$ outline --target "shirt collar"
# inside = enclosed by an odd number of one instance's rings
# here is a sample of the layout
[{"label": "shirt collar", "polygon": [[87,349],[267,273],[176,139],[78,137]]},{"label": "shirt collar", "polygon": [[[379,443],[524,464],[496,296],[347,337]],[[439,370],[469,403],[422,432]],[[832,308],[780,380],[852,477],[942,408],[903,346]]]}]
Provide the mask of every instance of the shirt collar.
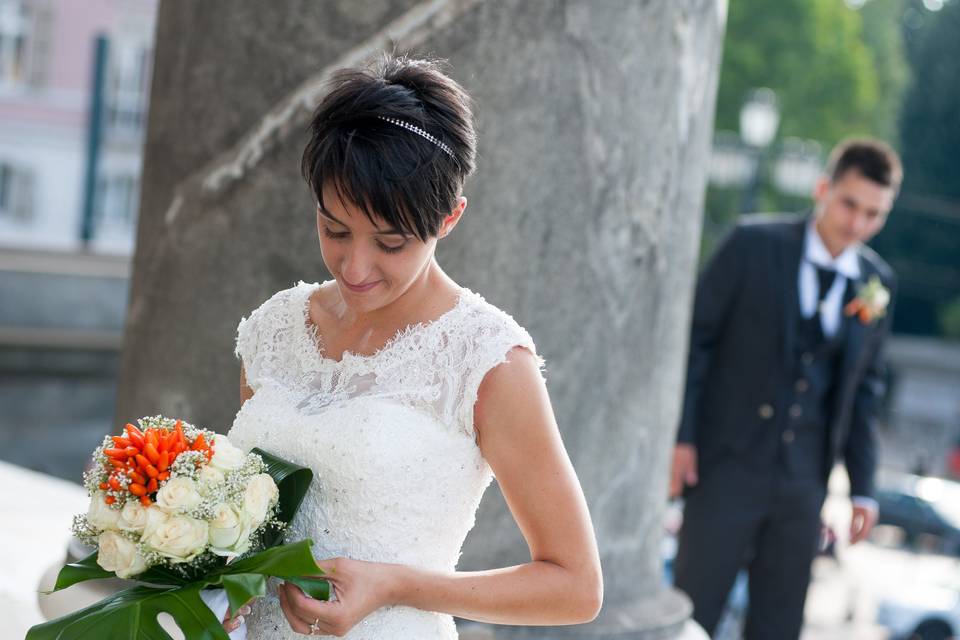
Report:
[{"label": "shirt collar", "polygon": [[858,253],[858,245],[854,244],[847,248],[837,257],[833,258],[823,242],[815,227],[816,217],[812,216],[807,223],[805,235],[804,251],[806,260],[821,267],[834,269],[840,274],[852,280],[858,279],[861,272]]}]

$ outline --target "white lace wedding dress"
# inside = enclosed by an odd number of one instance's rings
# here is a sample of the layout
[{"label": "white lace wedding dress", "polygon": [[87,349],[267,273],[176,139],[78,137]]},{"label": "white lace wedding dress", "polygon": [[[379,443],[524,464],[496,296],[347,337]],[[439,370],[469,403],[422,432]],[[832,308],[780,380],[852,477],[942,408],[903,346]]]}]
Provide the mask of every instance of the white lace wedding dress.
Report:
[{"label": "white lace wedding dress", "polygon": [[[476,508],[493,475],[474,440],[473,409],[480,383],[489,370],[504,361],[511,347],[522,346],[536,353],[532,338],[511,317],[464,288],[454,308],[432,322],[407,327],[371,357],[346,352],[339,362],[323,356],[322,341],[308,321],[309,296],[321,285],[302,283],[274,295],[239,324],[236,351],[244,365],[247,382],[256,394],[240,408],[228,437],[245,450],[256,446],[313,469],[316,477],[287,535],[289,541],[312,538],[316,558],[340,557],[417,566],[433,570],[453,571],[465,537],[474,524]],[[392,605],[372,613],[345,636],[353,640],[438,640],[458,637],[452,616]],[[303,637],[290,629],[274,592],[254,603],[247,630],[250,640]]]}]

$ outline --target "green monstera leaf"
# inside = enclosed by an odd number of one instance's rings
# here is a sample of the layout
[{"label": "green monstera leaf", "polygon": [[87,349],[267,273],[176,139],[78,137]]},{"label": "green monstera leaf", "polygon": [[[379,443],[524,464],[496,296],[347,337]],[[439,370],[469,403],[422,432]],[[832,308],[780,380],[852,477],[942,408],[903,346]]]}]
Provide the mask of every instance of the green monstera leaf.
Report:
[{"label": "green monstera leaf", "polygon": [[[79,561],[65,565],[58,574],[54,587],[50,592],[54,592],[88,580],[114,578],[115,574],[102,568],[97,562],[97,552],[93,552]],[[181,586],[191,583],[180,575],[165,567],[154,567],[136,576],[136,581],[162,586]]]},{"label": "green monstera leaf", "polygon": [[[316,564],[311,552],[312,540],[303,540],[296,543],[274,546],[213,570],[197,580],[187,580],[175,572],[162,567],[155,567],[137,576],[138,585],[115,594],[79,611],[30,628],[25,640],[99,640],[106,637],[119,637],[149,640],[170,638],[156,620],[161,611],[170,614],[188,638],[202,640],[227,640],[228,636],[217,619],[199,596],[204,588],[221,588],[225,590],[231,610],[235,611],[251,599],[265,594],[267,577],[277,577],[295,583],[314,599],[329,600],[329,583],[318,576],[323,573]],[[312,471],[283,460],[259,449],[254,449],[267,463],[267,473],[273,477],[279,488],[279,520],[287,524],[293,519],[312,481]],[[57,591],[86,580],[112,578],[114,574],[103,569],[96,563],[96,552],[79,561],[66,565],[60,571],[53,590]],[[268,545],[277,545],[283,534],[278,531],[266,541]]]},{"label": "green monstera leaf", "polygon": [[224,640],[228,638],[219,621],[200,597],[201,589],[214,587],[225,589],[231,610],[235,611],[252,598],[265,595],[267,576],[283,577],[299,584],[313,599],[329,599],[329,584],[323,579],[306,577],[321,573],[310,552],[311,540],[304,541],[272,548],[226,566],[201,581],[179,587],[161,587],[141,585],[122,591],[77,612],[31,628],[25,640],[97,640],[117,637],[150,639],[170,639],[156,618],[161,611],[170,614],[188,638],[201,640]]},{"label": "green monstera leaf", "polygon": [[165,612],[171,615],[186,637],[196,640],[228,640],[229,636],[223,629],[220,622],[199,596],[202,587],[198,585],[176,588],[162,588],[139,586],[119,592],[77,612],[31,628],[26,635],[26,640],[80,640],[100,638],[132,638],[172,640],[171,636],[164,631],[157,618],[159,614]]}]

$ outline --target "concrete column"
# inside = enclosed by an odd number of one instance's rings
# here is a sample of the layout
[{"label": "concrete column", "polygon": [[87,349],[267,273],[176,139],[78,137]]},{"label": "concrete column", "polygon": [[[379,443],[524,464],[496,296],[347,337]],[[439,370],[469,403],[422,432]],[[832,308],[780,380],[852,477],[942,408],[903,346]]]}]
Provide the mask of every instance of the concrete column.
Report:
[{"label": "concrete column", "polygon": [[[313,224],[312,200],[297,174],[305,127],[331,70],[353,64],[387,47],[448,57],[454,75],[476,99],[480,141],[478,173],[465,189],[470,205],[463,223],[441,246],[438,260],[455,279],[511,312],[529,329],[547,363],[548,384],[565,441],[586,492],[598,533],[606,579],[605,609],[593,625],[568,629],[488,628],[493,637],[676,638],[690,614],[688,601],[662,584],[661,534],[669,456],[678,418],[726,1],[722,0],[581,0],[530,2],[519,0],[332,0],[325,2],[207,0],[201,4],[164,1],[160,7],[156,62],[145,161],[143,196],[118,410],[120,420],[155,412],[175,413],[225,431],[238,405],[238,367],[231,351],[237,320],[279,288],[325,278]],[[459,565],[466,570],[523,562],[529,556],[498,491],[489,491]]]}]

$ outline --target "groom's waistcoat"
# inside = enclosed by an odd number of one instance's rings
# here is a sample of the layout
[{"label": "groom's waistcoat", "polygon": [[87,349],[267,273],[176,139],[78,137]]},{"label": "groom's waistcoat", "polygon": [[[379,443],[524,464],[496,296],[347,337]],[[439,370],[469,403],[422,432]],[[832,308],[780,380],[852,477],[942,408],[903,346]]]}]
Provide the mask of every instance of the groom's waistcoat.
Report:
[{"label": "groom's waistcoat", "polygon": [[831,401],[835,394],[840,376],[843,350],[843,333],[839,332],[830,338],[824,334],[818,314],[805,319],[798,310],[795,318],[796,332],[792,374],[784,377],[792,382],[781,389],[782,397],[778,404],[786,409],[775,416],[775,428],[763,431],[757,442],[760,446],[746,452],[754,466],[775,467],[793,478],[818,481],[825,477],[828,466],[828,432]]},{"label": "groom's waistcoat", "polygon": [[[750,216],[738,225],[709,262],[699,279],[693,316],[684,402],[678,441],[696,444],[702,466],[724,455],[737,455],[754,464],[783,464],[790,472],[825,479],[835,458],[844,458],[850,475],[853,494],[871,496],[876,462],[875,423],[880,398],[884,391],[880,350],[891,316],[868,325],[845,315],[835,336],[826,339],[813,319],[802,319],[799,308],[798,273],[807,218],[802,216]],[[886,287],[893,289],[893,272],[875,253],[863,246],[859,253],[863,281],[876,274]],[[846,300],[852,298],[859,283],[847,282]]]}]

